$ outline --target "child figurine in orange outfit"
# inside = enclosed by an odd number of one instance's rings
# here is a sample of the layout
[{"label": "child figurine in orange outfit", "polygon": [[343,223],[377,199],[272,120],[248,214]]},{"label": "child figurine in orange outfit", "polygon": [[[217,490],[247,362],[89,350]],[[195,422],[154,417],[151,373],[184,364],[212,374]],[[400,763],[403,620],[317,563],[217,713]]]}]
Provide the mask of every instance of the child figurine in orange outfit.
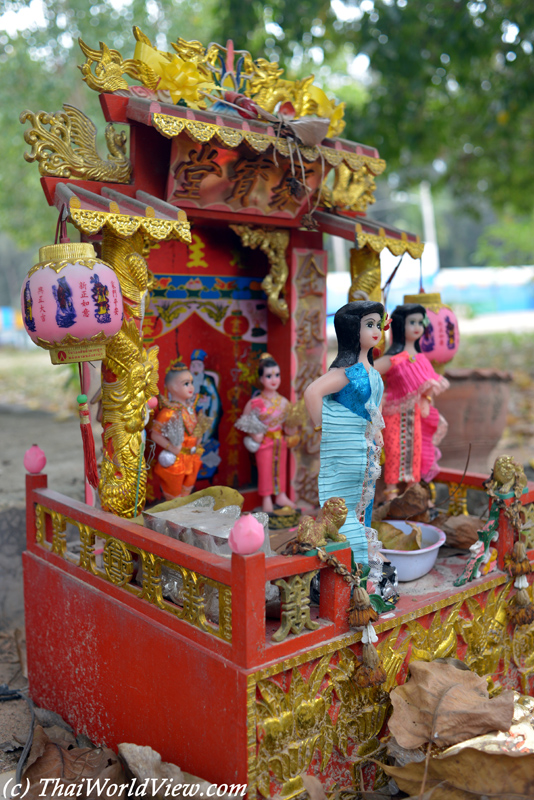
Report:
[{"label": "child figurine in orange outfit", "polygon": [[151,435],[152,440],[162,448],[154,470],[159,479],[162,491],[166,500],[189,495],[193,489],[201,464],[202,447],[197,446],[202,434],[196,435],[198,428],[197,416],[194,410],[194,395],[193,376],[183,363],[175,362],[167,373],[165,380],[165,397],[159,397],[162,407],[153,424]]}]

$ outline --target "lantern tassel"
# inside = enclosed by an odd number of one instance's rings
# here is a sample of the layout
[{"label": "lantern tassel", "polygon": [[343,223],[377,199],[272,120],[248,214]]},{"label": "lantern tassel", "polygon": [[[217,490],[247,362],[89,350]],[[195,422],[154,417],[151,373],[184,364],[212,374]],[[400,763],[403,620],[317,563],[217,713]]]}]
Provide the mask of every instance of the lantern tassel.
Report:
[{"label": "lantern tassel", "polygon": [[90,414],[88,407],[87,398],[86,394],[80,394],[77,398],[81,433],[83,446],[85,475],[88,482],[96,490],[99,484],[99,478],[97,466],[94,440],[91,427]]}]

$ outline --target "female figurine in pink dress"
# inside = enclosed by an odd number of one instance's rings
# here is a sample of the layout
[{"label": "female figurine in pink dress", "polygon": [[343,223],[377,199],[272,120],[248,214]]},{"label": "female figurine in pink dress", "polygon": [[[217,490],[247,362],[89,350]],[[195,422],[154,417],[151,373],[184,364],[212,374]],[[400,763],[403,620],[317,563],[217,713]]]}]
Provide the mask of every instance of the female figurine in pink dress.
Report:
[{"label": "female figurine in pink dress", "polygon": [[290,402],[277,392],[280,382],[280,369],[277,363],[267,352],[261,355],[258,373],[262,389],[259,395],[252,398],[246,405],[242,417],[236,422],[236,427],[249,435],[245,437],[244,444],[250,452],[255,452],[258,472],[258,492],[262,500],[262,507],[265,512],[271,513],[273,509],[272,495],[277,505],[295,508],[295,504],[289,498],[286,493],[287,475],[287,454],[288,444],[293,445],[295,436],[283,426],[290,408]]},{"label": "female figurine in pink dress", "polygon": [[423,334],[426,309],[419,304],[406,304],[395,308],[391,318],[392,344],[383,357],[377,360],[374,366],[384,378],[386,386],[383,408],[385,427],[383,432],[385,456],[384,476],[386,485],[386,497],[390,499],[398,494],[398,484],[404,481],[408,486],[423,479],[430,482],[439,470],[437,462],[441,454],[437,446],[446,433],[447,425],[433,404],[433,398],[449,387],[448,381],[435,372],[429,360],[420,352],[419,341]]}]

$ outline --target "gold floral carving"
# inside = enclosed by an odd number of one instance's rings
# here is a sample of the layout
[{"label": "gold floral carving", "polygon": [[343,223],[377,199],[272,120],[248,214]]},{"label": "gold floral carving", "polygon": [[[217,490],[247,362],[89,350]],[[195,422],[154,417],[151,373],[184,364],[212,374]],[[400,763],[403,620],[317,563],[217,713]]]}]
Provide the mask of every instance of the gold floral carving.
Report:
[{"label": "gold floral carving", "polygon": [[381,279],[380,258],[379,254],[367,246],[360,249],[352,248],[350,252],[350,261],[351,283],[349,291],[349,302],[358,299],[363,299],[359,293],[364,292],[369,300],[380,302],[382,298],[381,287]]},{"label": "gold floral carving", "polygon": [[[257,153],[265,152],[270,146],[284,157],[289,157],[289,144],[282,138],[257,132],[240,130],[224,126],[185,119],[160,113],[153,113],[152,123],[160,133],[168,138],[172,138],[184,132],[195,142],[205,143],[215,139],[225,146],[233,149],[245,142]],[[374,190],[374,181],[368,176],[381,174],[385,168],[385,162],[381,159],[370,156],[360,155],[320,145],[316,147],[299,146],[300,155],[306,162],[315,162],[322,157],[330,166],[337,167],[343,166],[358,176],[356,180],[365,184],[359,195],[368,197],[367,202],[371,202],[368,194]],[[352,179],[348,176],[343,179],[347,185],[346,192],[356,192],[358,183],[352,187]],[[340,181],[339,187],[345,184]]]},{"label": "gold floral carving", "polygon": [[[258,746],[256,759],[253,750],[249,748],[249,790],[256,789],[265,797],[271,797],[271,782],[273,778],[281,784],[280,797],[291,797],[303,791],[302,774],[306,773],[313,759],[320,752],[320,771],[324,772],[330,761],[335,746],[347,758],[350,741],[358,744],[356,764],[359,770],[369,758],[377,756],[380,746],[376,739],[388,715],[390,705],[388,693],[381,688],[361,689],[351,679],[358,662],[350,649],[344,647],[331,655],[327,653],[319,658],[308,677],[294,665],[288,678],[289,687],[286,692],[279,683],[269,679],[257,680],[255,709],[252,704],[254,683],[249,680],[249,719],[255,719]],[[313,661],[313,654],[309,654],[306,661]],[[353,750],[350,758],[352,762],[355,754]]]},{"label": "gold floral carving", "polygon": [[[249,702],[249,739],[255,723],[257,732],[257,757],[249,746],[249,787],[257,788],[264,797],[269,797],[271,779],[281,782],[281,796],[291,797],[303,789],[298,775],[306,772],[317,750],[322,756],[321,771],[326,767],[335,746],[345,756],[351,741],[359,744],[350,756],[354,761],[354,788],[359,789],[361,769],[368,759],[382,760],[383,753],[378,736],[390,710],[389,692],[396,684],[409,651],[412,659],[431,660],[444,657],[460,657],[479,675],[493,675],[508,671],[512,651],[515,664],[525,672],[524,683],[534,671],[533,647],[534,625],[515,628],[513,644],[506,634],[506,598],[510,590],[509,584],[501,588],[495,587],[489,592],[484,604],[464,592],[455,596],[453,604],[448,600],[418,611],[418,617],[434,612],[429,627],[414,619],[400,625],[398,619],[392,622],[396,625],[376,646],[387,676],[385,684],[381,688],[359,689],[351,679],[357,661],[349,645],[359,640],[360,633],[352,634],[259,671],[249,678],[249,701],[255,681],[257,686],[256,708]],[[270,678],[289,670],[291,674],[289,689],[285,691]],[[319,659],[308,680],[304,679],[299,667]],[[380,769],[375,780],[375,789],[384,781]],[[327,706],[317,702],[319,698],[325,700]],[[440,610],[447,607],[444,619]],[[467,617],[459,616],[465,608]],[[299,722],[304,717],[306,728]]]},{"label": "gold floral carving", "polygon": [[190,223],[181,219],[173,220],[160,219],[150,217],[132,216],[114,213],[76,209],[71,206],[69,213],[70,220],[83,234],[94,235],[103,230],[108,230],[120,237],[128,237],[137,232],[141,232],[151,240],[159,242],[174,238],[187,243],[191,242]]},{"label": "gold floral carving", "polygon": [[400,256],[407,252],[414,258],[420,258],[424,249],[424,244],[419,241],[414,242],[407,239],[404,232],[399,240],[385,235],[384,229],[379,229],[379,234],[373,234],[363,231],[360,223],[356,223],[356,239],[359,249],[367,245],[375,251],[380,252],[386,247],[394,256]]},{"label": "gold floral carving", "polygon": [[[534,674],[534,623],[529,625],[519,626],[515,626],[512,641],[512,655],[513,661],[519,672],[521,681],[521,689],[524,694],[531,694],[529,680]],[[530,602],[534,602],[534,583],[527,590],[530,598]]]},{"label": "gold floral carving", "polygon": [[[457,619],[457,632],[467,644],[467,651],[463,659],[469,668],[481,676],[490,675],[500,672],[506,674],[510,666],[511,650],[511,642],[506,630],[507,626],[506,604],[513,583],[509,582],[499,591],[493,589],[488,595],[484,606],[476,598],[471,597],[466,600],[466,604],[470,617]],[[501,660],[503,664],[501,669]]]},{"label": "gold floral carving", "polygon": [[285,230],[239,225],[230,225],[231,229],[240,236],[243,245],[252,249],[261,249],[267,256],[271,269],[262,282],[262,287],[268,298],[268,308],[285,323],[289,318],[289,310],[286,301],[279,296],[284,290],[289,271],[286,259],[286,251],[289,244],[289,232]]},{"label": "gold floral carving", "polygon": [[306,772],[316,751],[320,750],[322,755],[321,772],[328,765],[334,745],[334,726],[328,711],[332,704],[334,685],[326,676],[330,665],[330,658],[326,655],[316,664],[307,682],[297,668],[292,669],[290,688],[286,692],[276,682],[269,680],[258,681],[258,697],[256,705],[257,733],[259,744],[257,771],[259,792],[265,797],[271,797],[270,786],[270,772],[283,785],[282,796],[289,796],[303,790],[301,775]]},{"label": "gold floral carving", "polygon": [[117,133],[111,123],[106,127],[105,136],[109,154],[108,159],[104,160],[99,156],[96,145],[96,127],[85,114],[72,106],[65,104],[62,111],[54,113],[25,111],[20,116],[21,124],[30,121],[32,127],[24,133],[25,142],[32,146],[31,152],[23,154],[28,162],[38,161],[41,176],[45,176],[113,182],[123,184],[130,182],[131,172],[131,164],[126,155],[126,134]]},{"label": "gold floral carving", "polygon": [[363,164],[367,166],[370,172],[377,176],[383,173],[386,167],[386,163],[384,159],[353,153],[343,153],[343,160],[350,169],[354,171],[359,171]]},{"label": "gold floral carving", "polygon": [[430,625],[427,630],[419,621],[412,621],[407,623],[407,630],[412,643],[411,658],[415,660],[432,661],[437,658],[456,657],[458,641],[457,636],[457,628],[460,610],[462,603],[458,602],[451,609],[446,618],[442,622],[440,610],[436,612]]}]

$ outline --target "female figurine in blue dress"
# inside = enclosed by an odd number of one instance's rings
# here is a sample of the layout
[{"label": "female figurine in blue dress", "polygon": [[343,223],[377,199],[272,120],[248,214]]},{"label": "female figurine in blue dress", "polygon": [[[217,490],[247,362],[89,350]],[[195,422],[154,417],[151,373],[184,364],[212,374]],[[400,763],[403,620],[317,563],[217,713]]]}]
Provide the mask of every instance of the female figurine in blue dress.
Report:
[{"label": "female figurine in blue dress", "polygon": [[380,473],[379,459],[383,443],[381,430],[384,426],[380,408],[384,385],[380,375],[373,367],[373,350],[381,339],[384,308],[381,303],[366,301],[350,302],[336,312],[334,322],[338,343],[338,354],[327,373],[312,383],[304,393],[305,403],[317,431],[322,430],[320,453],[319,498],[321,506],[331,497],[343,497],[348,509],[347,519],[341,531],[350,543],[355,561],[379,568],[377,533],[370,527],[376,480]]}]

